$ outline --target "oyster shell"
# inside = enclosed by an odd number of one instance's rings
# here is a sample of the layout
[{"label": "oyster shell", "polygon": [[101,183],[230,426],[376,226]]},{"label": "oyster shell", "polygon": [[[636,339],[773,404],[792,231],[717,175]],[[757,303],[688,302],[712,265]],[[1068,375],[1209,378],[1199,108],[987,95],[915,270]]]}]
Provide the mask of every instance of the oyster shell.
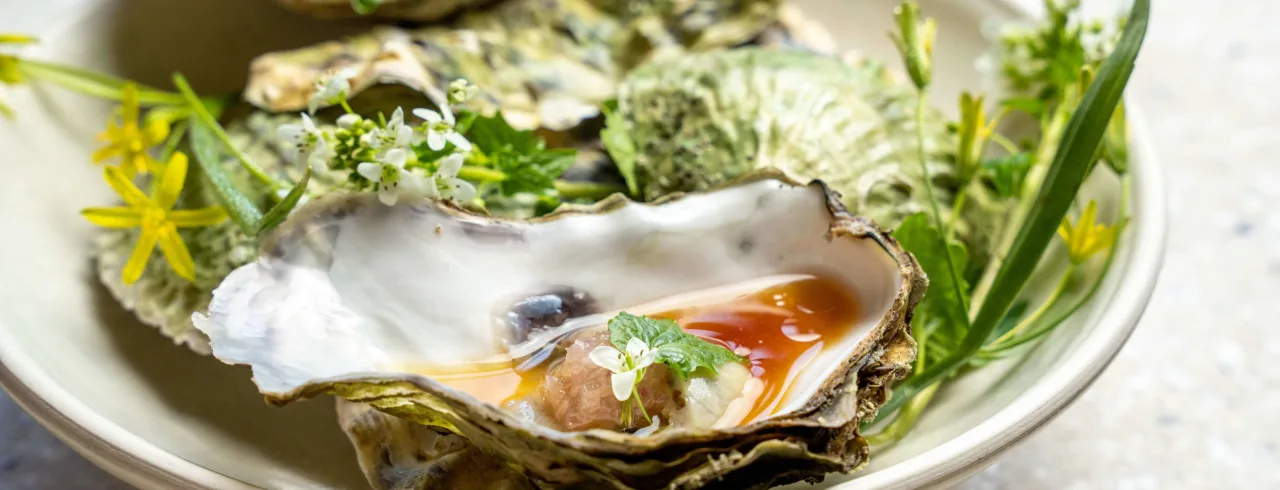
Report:
[{"label": "oyster shell", "polygon": [[[821,178],[841,194],[848,209],[892,228],[909,214],[930,208],[923,187],[924,174],[918,164],[914,89],[877,62],[853,55],[844,60],[816,53],[779,52],[744,47],[737,50],[693,54],[651,62],[632,71],[619,88],[618,107],[639,150],[635,170],[645,196],[707,189],[762,167],[775,167],[798,179]],[[940,112],[929,110],[923,130],[930,171],[941,209],[951,209],[957,189],[953,139]],[[995,235],[1001,204],[983,185],[970,186],[965,214],[955,228],[974,253],[987,250],[986,243]]]},{"label": "oyster shell", "polygon": [[[380,0],[378,7],[370,14],[378,18],[430,21],[438,20],[465,8],[482,7],[496,2],[499,0]],[[351,0],[275,0],[278,4],[290,10],[309,14],[320,18],[331,19],[349,18],[361,16],[353,8]]]},{"label": "oyster shell", "polygon": [[[923,294],[925,280],[914,260],[869,221],[851,216],[821,182],[805,186],[770,173],[753,175],[712,193],[672,197],[656,204],[635,204],[617,196],[591,207],[562,211],[534,221],[507,221],[477,216],[431,200],[387,208],[368,195],[321,198],[296,213],[267,240],[259,262],[236,269],[216,291],[207,316],[196,314],[195,325],[211,337],[214,354],[225,362],[252,366],[255,383],[270,402],[280,404],[327,392],[392,415],[455,434],[541,485],[622,488],[758,488],[805,479],[820,480],[827,472],[852,470],[866,461],[867,447],[857,429],[887,397],[887,382],[908,373],[915,351],[908,324],[912,309]],[[555,285],[589,293],[603,311],[616,311],[668,296],[771,275],[815,270],[829,273],[852,289],[866,309],[841,341],[831,341],[797,376],[775,411],[742,425],[716,428],[674,426],[645,437],[606,430],[560,432],[405,368],[419,362],[460,366],[509,355],[510,332],[494,325],[492,311],[512,298]]]},{"label": "oyster shell", "polygon": [[272,112],[306,109],[317,79],[328,73],[352,66],[359,71],[352,81],[352,95],[377,88],[377,96],[362,98],[386,106],[424,104],[422,93],[442,94],[449,82],[462,77],[481,87],[480,95],[472,103],[487,113],[501,108],[507,120],[518,129],[566,130],[597,114],[600,103],[613,97],[618,82],[632,66],[647,59],[742,45],[755,39],[776,46],[794,47],[807,42],[829,47],[830,41],[820,33],[796,33],[790,27],[806,27],[804,18],[792,8],[780,10],[778,0],[728,0],[646,3],[617,1],[557,0],[512,0],[487,11],[466,14],[450,27],[438,26],[412,30],[381,26],[365,34],[296,50],[266,54],[254,61],[244,97],[252,104]]}]

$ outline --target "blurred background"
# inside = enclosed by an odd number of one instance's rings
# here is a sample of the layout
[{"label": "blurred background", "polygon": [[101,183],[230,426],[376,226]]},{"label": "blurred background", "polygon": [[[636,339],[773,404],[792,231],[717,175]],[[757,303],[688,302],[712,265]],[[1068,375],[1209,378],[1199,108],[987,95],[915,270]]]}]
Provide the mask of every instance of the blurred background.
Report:
[{"label": "blurred background", "polygon": [[[1031,489],[1280,488],[1280,362],[1280,340],[1271,321],[1280,311],[1280,248],[1280,168],[1274,164],[1280,141],[1280,35],[1280,1],[1272,0],[1155,0],[1152,27],[1128,93],[1144,113],[1165,170],[1171,219],[1166,262],[1154,298],[1133,338],[1094,386],[1057,418],[958,489]],[[0,490],[127,488],[64,446],[0,393]],[[1087,12],[1110,17],[1121,6],[1121,0],[1083,0]],[[1039,11],[1041,0],[1014,0]]]}]

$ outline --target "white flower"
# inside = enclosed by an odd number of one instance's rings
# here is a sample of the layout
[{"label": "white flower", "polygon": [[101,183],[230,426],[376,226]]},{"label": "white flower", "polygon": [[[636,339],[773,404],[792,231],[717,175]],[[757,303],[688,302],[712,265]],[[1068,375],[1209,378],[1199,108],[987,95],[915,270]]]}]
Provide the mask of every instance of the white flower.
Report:
[{"label": "white flower", "polygon": [[393,205],[397,202],[400,191],[412,194],[420,194],[424,191],[419,177],[404,168],[407,158],[407,153],[402,149],[397,148],[389,151],[376,162],[362,162],[357,167],[357,173],[369,180],[378,184],[378,195],[380,201],[389,206]]},{"label": "white flower", "polygon": [[355,67],[347,67],[329,76],[317,80],[315,90],[309,101],[309,113],[313,114],[320,105],[337,103],[345,98],[350,90],[350,79],[359,74],[359,69]]},{"label": "white flower", "polygon": [[464,162],[463,154],[455,153],[440,161],[438,170],[429,178],[427,196],[436,198],[438,190],[443,192],[438,193],[444,197],[451,197],[462,202],[470,201],[475,198],[477,191],[474,185],[456,177]]},{"label": "white flower", "polygon": [[412,143],[413,131],[411,127],[404,125],[404,112],[398,106],[384,128],[366,133],[371,135],[367,142],[370,147],[377,151],[383,151],[395,148],[406,148]]},{"label": "white flower", "polygon": [[624,401],[630,398],[640,372],[654,362],[656,355],[656,351],[651,350],[645,342],[637,338],[632,338],[626,345],[626,354],[611,346],[599,346],[589,353],[589,358],[597,365],[611,372],[611,381],[614,397],[620,401]]},{"label": "white flower", "polygon": [[329,158],[327,143],[322,132],[316,126],[307,114],[301,114],[301,124],[286,124],[279,126],[277,133],[280,139],[291,145],[296,159],[308,163],[312,157]]},{"label": "white flower", "polygon": [[447,104],[440,104],[441,112],[424,108],[413,109],[412,113],[416,116],[427,121],[426,130],[428,147],[434,151],[438,151],[444,148],[446,141],[451,142],[462,152],[469,152],[472,147],[471,143],[455,130],[456,119]]}]

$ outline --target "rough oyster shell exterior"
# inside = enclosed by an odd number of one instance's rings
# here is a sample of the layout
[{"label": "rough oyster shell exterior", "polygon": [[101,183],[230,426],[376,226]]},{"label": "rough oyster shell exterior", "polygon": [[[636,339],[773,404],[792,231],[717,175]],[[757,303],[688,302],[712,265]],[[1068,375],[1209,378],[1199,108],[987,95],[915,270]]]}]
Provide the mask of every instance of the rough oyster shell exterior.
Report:
[{"label": "rough oyster shell exterior", "polygon": [[[307,282],[346,261],[324,255],[351,248],[337,244],[344,231],[334,221],[359,220],[403,234],[431,225],[392,224],[385,220],[461,212],[445,207],[433,211],[376,209],[377,202],[367,197],[319,200],[293,216],[266,242],[263,261],[236,272],[217,290],[209,315],[196,324],[212,336],[215,354],[227,362],[253,364],[256,380],[269,402],[280,404],[322,394],[331,394],[419,424],[462,436],[482,452],[496,456],[543,487],[580,486],[595,488],[762,488],[803,480],[819,481],[828,472],[850,472],[865,462],[869,448],[857,430],[888,397],[888,383],[908,373],[916,350],[909,333],[911,311],[924,293],[926,281],[915,260],[869,221],[849,215],[836,196],[818,182],[806,187],[771,173],[751,175],[725,188],[763,184],[750,190],[763,203],[782,196],[763,189],[821,189],[819,206],[827,215],[825,232],[805,243],[847,242],[867,245],[887,257],[897,290],[884,292],[885,312],[833,367],[797,409],[734,428],[664,431],[648,438],[601,430],[567,433],[531,423],[495,406],[483,403],[423,376],[387,373],[359,358],[370,348],[349,343],[357,338],[333,329],[346,327],[307,324],[309,319],[343,317],[342,324],[354,327],[346,314],[327,306],[302,307],[321,316],[296,315],[276,308],[264,318],[253,311],[253,304],[296,305],[310,301],[287,291],[314,290]],[[595,206],[565,210],[535,221],[545,223],[585,214],[635,219],[646,214],[618,195]],[[522,243],[507,221],[485,221],[459,215],[467,223],[461,228],[443,232],[446,237],[459,232],[478,240]],[[289,339],[316,338],[311,334],[288,332],[295,327],[337,336],[316,341],[342,346],[340,355],[353,357],[358,370],[347,376],[333,370],[334,356]],[[308,371],[310,362],[294,356],[316,354],[326,359],[323,374]],[[688,197],[672,195],[656,206],[679,205]],[[355,439],[362,453],[370,450],[367,436]],[[375,335],[362,328],[348,332],[360,336]],[[302,277],[287,271],[300,266]],[[257,333],[242,337],[243,327]],[[404,330],[388,338],[404,339]],[[359,223],[352,230],[371,231]]]}]

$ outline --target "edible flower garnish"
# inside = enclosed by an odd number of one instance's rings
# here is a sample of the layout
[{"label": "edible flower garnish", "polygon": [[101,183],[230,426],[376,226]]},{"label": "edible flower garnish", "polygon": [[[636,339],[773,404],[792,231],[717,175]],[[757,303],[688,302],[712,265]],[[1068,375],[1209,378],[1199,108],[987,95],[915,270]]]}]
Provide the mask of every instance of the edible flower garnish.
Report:
[{"label": "edible flower garnish", "polygon": [[107,129],[98,135],[98,139],[107,143],[106,147],[101,148],[93,153],[92,158],[93,162],[101,162],[117,156],[121,158],[120,166],[126,177],[157,170],[158,164],[146,151],[164,142],[169,134],[169,125],[158,118],[139,126],[139,104],[137,86],[133,83],[127,83],[123,88],[122,104],[120,108],[120,120],[118,125],[114,116],[109,120]]},{"label": "edible flower garnish", "polygon": [[1069,258],[1073,264],[1078,265],[1089,259],[1093,255],[1099,251],[1106,250],[1113,246],[1117,238],[1119,229],[1123,227],[1123,222],[1117,226],[1108,226],[1096,223],[1097,205],[1096,201],[1090,200],[1077,223],[1073,224],[1065,217],[1058,229],[1058,235],[1066,242]]},{"label": "edible flower garnish", "polygon": [[[18,58],[12,55],[0,54],[0,83],[10,85],[16,85],[24,82],[26,78],[19,68],[19,62]],[[21,45],[36,43],[36,38],[30,36],[17,34],[6,34],[0,33],[0,45],[8,44],[13,45]],[[0,101],[0,115],[9,118],[13,117],[12,110],[5,104]]]},{"label": "edible flower garnish", "polygon": [[316,126],[310,117],[304,113],[301,117],[301,124],[283,124],[278,129],[278,136],[283,140],[292,144],[292,151],[294,151],[294,158],[299,161],[308,162],[314,157],[327,158],[328,148],[324,135]]},{"label": "edible flower garnish", "polygon": [[397,201],[401,191],[417,194],[423,192],[423,187],[418,176],[405,169],[407,154],[405,150],[397,148],[388,151],[375,162],[363,162],[358,165],[357,172],[362,176],[378,185],[378,195],[381,202],[389,206],[394,205]]},{"label": "edible flower garnish", "polygon": [[127,207],[97,208],[85,208],[81,214],[95,225],[110,228],[140,228],[141,232],[132,254],[123,269],[124,284],[131,284],[137,281],[145,269],[154,248],[158,245],[175,273],[188,280],[194,280],[194,262],[185,244],[178,233],[177,228],[210,226],[220,223],[228,217],[221,207],[212,207],[190,210],[173,210],[186,178],[188,163],[187,155],[178,152],[171,157],[159,179],[154,196],[148,196],[131,181],[122,169],[110,166],[104,168],[104,178],[126,203]]},{"label": "edible flower garnish", "polygon": [[627,344],[625,353],[612,346],[599,346],[589,353],[589,358],[597,365],[611,372],[611,384],[615,398],[620,401],[625,401],[631,397],[643,375],[645,369],[655,361],[656,351],[650,349],[645,342],[637,338],[632,338]]},{"label": "edible flower garnish", "polygon": [[431,197],[435,197],[438,190],[440,197],[451,198],[461,202],[471,201],[477,195],[477,189],[473,184],[457,177],[464,163],[464,158],[462,154],[454,153],[440,161],[440,165],[436,172],[429,178],[431,184],[426,194]]},{"label": "edible flower garnish", "polygon": [[413,141],[413,128],[404,124],[403,108],[397,107],[388,121],[384,128],[370,132],[367,136],[369,140],[368,145],[376,151],[386,151],[395,148],[407,148]]},{"label": "edible flower garnish", "polygon": [[449,85],[448,98],[449,103],[454,104],[459,104],[464,103],[475,97],[479,91],[479,87],[471,83],[465,79],[456,79]]},{"label": "edible flower garnish", "polygon": [[356,67],[346,67],[327,77],[323,77],[317,80],[315,90],[309,101],[308,113],[313,114],[322,105],[341,104],[349,113],[353,112],[346,103],[346,98],[350,90],[350,79],[360,73]]},{"label": "edible flower garnish", "polygon": [[416,116],[424,120],[428,123],[422,127],[426,133],[428,146],[431,150],[438,151],[442,150],[447,142],[452,142],[459,151],[468,152],[472,149],[471,143],[455,130],[456,120],[453,113],[447,104],[440,104],[440,112],[426,108],[417,108],[411,112]]}]

